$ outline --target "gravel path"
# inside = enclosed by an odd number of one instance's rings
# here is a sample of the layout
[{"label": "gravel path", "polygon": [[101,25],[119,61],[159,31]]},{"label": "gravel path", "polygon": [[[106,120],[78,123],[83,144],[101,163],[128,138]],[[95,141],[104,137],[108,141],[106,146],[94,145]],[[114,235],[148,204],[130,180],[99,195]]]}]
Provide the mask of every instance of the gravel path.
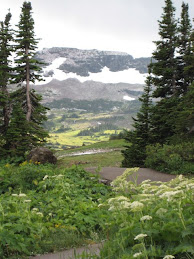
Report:
[{"label": "gravel path", "polygon": [[[134,181],[137,179],[138,184],[145,180],[149,179],[152,181],[160,181],[165,182],[170,181],[170,180],[175,178],[175,176],[173,175],[165,174],[151,169],[145,168],[140,168],[134,175],[130,177],[130,180]],[[125,168],[109,167],[105,167],[100,170],[99,174],[100,174],[102,178],[110,181],[114,180],[116,177],[122,175],[122,173],[127,169]],[[65,251],[52,254],[48,254],[32,257],[29,258],[34,259],[73,259],[75,254],[75,249],[71,249],[69,250],[65,250]],[[85,251],[89,252],[92,254],[99,254],[100,248],[103,245],[99,244],[94,244],[96,245],[91,245],[87,247],[77,248],[76,249],[76,255],[83,253]],[[92,173],[96,173],[96,168],[92,167],[94,168],[87,168],[86,170]]]}]

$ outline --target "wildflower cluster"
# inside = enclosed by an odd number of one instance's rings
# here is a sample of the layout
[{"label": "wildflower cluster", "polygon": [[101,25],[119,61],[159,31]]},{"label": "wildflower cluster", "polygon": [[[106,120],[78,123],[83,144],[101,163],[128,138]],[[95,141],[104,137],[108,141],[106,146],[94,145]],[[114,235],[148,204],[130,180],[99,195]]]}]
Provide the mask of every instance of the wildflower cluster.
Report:
[{"label": "wildflower cluster", "polygon": [[[194,190],[194,180],[185,178],[181,175],[169,182],[164,183],[160,182],[153,182],[147,180],[138,185],[130,183],[128,185],[129,190],[123,191],[123,186],[126,185],[126,176],[134,170],[130,169],[126,173],[124,177],[118,177],[113,183],[113,187],[115,191],[116,197],[109,199],[106,203],[101,205],[102,207],[106,206],[108,211],[111,211],[109,222],[107,226],[109,233],[111,228],[114,229],[112,236],[109,239],[108,245],[104,247],[101,252],[101,256],[107,258],[122,258],[123,254],[128,254],[130,258],[161,258],[168,259],[189,255],[191,259],[194,255],[192,248],[193,244],[193,232],[194,222],[193,218],[194,212],[193,200]],[[126,202],[128,206],[123,206]],[[122,183],[124,180],[124,185]]]}]

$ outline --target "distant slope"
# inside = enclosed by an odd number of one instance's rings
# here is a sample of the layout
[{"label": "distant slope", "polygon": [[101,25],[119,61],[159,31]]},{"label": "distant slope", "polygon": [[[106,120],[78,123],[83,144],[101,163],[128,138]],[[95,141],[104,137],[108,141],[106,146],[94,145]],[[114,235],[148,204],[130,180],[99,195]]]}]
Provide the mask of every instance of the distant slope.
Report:
[{"label": "distant slope", "polygon": [[123,83],[113,84],[107,84],[99,82],[88,81],[81,83],[79,80],[71,78],[63,81],[53,80],[49,84],[39,85],[33,86],[37,92],[42,94],[44,98],[44,102],[50,102],[54,100],[58,100],[62,99],[67,98],[74,100],[86,100],[105,99],[115,101],[121,101],[126,100],[130,97],[128,100],[133,100],[138,98],[141,94],[143,90],[143,85],[139,84],[127,84]]}]

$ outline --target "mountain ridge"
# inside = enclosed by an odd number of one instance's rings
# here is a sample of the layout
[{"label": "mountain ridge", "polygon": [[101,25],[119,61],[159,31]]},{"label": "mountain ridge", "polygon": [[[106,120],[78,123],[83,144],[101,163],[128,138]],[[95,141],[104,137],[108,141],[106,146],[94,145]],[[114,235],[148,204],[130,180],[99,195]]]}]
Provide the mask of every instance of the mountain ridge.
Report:
[{"label": "mountain ridge", "polygon": [[93,50],[83,50],[75,48],[57,47],[50,48],[46,48],[36,53],[36,58],[43,61],[49,66],[55,59],[60,57],[65,59],[63,63],[59,67],[59,69],[67,73],[73,72],[78,75],[87,77],[91,73],[98,73],[102,71],[103,67],[107,67],[110,71],[114,72],[121,71],[131,68],[135,68],[137,70],[141,73],[147,73],[147,67],[151,60],[149,57],[135,58],[131,55],[127,53],[123,52],[111,51],[100,51],[95,49]]}]

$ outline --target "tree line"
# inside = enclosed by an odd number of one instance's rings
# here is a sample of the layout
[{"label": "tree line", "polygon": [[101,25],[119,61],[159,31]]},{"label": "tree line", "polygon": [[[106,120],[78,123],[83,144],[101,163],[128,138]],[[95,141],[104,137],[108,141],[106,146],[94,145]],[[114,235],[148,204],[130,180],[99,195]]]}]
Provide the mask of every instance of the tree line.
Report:
[{"label": "tree line", "polygon": [[145,166],[145,162],[148,155],[146,151],[151,146],[155,146],[158,142],[160,146],[167,145],[174,145],[178,143],[187,142],[189,143],[194,142],[194,30],[189,15],[189,7],[187,3],[182,3],[181,15],[179,19],[175,19],[175,8],[171,0],[165,0],[165,5],[159,23],[159,40],[155,41],[156,48],[152,55],[152,60],[148,68],[148,74],[143,94],[139,99],[141,103],[141,107],[135,118],[133,118],[133,131],[129,131],[125,139],[127,143],[126,148],[123,152],[124,159],[122,163],[123,167]]},{"label": "tree line", "polygon": [[13,30],[11,24],[11,19],[12,15],[9,11],[4,20],[0,22],[0,159],[11,157],[24,157],[26,151],[27,151],[38,145],[44,143],[48,133],[43,129],[42,124],[46,119],[46,114],[47,108],[41,105],[41,99],[43,98],[30,88],[30,83],[35,83],[36,80],[42,80],[40,75],[42,63],[34,58],[35,53],[39,39],[35,39],[34,26],[34,20],[32,16],[32,8],[31,3],[25,1],[22,7],[19,22],[16,26],[17,29]]}]

